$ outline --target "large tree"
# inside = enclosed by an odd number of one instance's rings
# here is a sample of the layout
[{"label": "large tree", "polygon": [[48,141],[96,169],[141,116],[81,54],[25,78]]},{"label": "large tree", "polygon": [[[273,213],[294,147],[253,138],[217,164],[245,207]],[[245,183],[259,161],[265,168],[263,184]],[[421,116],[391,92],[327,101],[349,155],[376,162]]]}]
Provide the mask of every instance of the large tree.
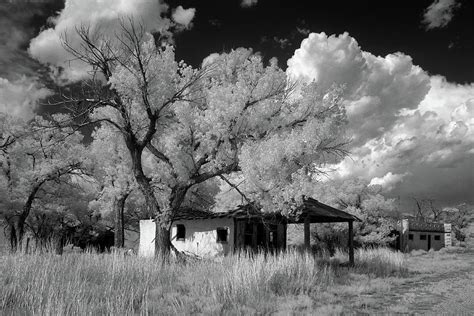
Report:
[{"label": "large tree", "polygon": [[199,69],[194,69],[181,62],[176,62],[173,47],[166,45],[157,46],[155,40],[132,21],[122,23],[122,33],[113,39],[104,38],[87,27],[78,27],[77,32],[82,41],[81,46],[74,46],[65,40],[64,46],[72,55],[96,69],[95,83],[102,83],[83,98],[68,98],[64,103],[80,105],[76,109],[77,114],[91,113],[90,120],[83,123],[100,122],[108,125],[121,134],[131,161],[131,170],[150,212],[156,215],[156,253],[167,254],[170,248],[169,230],[174,216],[185,200],[189,191],[211,179],[241,173],[249,182],[252,188],[251,200],[260,202],[262,207],[269,210],[280,210],[299,199],[298,187],[300,182],[308,180],[320,164],[325,162],[331,154],[343,154],[341,136],[345,122],[345,113],[340,104],[338,88],[322,93],[312,85],[294,85],[274,59],[267,66],[260,55],[246,49],[239,49],[220,55]]}]

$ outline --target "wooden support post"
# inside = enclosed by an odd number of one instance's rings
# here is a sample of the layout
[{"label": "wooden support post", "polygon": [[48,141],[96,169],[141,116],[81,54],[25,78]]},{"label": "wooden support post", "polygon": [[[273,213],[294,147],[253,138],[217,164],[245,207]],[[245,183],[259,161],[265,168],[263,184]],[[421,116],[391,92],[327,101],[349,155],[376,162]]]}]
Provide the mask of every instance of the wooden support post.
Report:
[{"label": "wooden support post", "polygon": [[304,223],[304,245],[306,250],[309,250],[311,246],[310,243],[310,221],[309,217],[306,217]]},{"label": "wooden support post", "polygon": [[352,267],[354,264],[354,253],[353,234],[353,221],[349,221],[348,223],[349,227],[348,238],[349,256],[349,262]]}]

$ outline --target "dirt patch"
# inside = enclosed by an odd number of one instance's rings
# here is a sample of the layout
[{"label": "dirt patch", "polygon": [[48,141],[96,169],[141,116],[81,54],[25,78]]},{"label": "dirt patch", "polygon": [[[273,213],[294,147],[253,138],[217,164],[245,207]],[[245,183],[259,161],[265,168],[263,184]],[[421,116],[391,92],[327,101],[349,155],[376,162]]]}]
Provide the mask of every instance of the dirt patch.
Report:
[{"label": "dirt patch", "polygon": [[387,280],[390,285],[390,290],[373,293],[360,294],[359,301],[363,303],[358,307],[353,307],[352,312],[374,314],[380,313],[425,314],[471,315],[474,310],[474,249],[455,249],[407,256],[408,267],[411,274],[406,278],[392,278]]}]

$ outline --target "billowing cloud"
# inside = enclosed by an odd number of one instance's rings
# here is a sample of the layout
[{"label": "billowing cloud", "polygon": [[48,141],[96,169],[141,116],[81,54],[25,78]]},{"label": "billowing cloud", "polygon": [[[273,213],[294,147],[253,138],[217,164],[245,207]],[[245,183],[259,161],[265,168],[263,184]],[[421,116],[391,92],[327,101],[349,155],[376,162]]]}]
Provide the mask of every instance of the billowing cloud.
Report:
[{"label": "billowing cloud", "polygon": [[14,81],[10,81],[4,78],[0,78],[0,112],[23,118],[27,120],[33,117],[34,111],[38,105],[38,101],[52,94],[52,92],[46,88],[42,87],[35,78],[29,77],[23,77]]},{"label": "billowing cloud", "polygon": [[257,5],[258,1],[259,0],[242,0],[241,3],[241,7],[246,8],[247,8]]},{"label": "billowing cloud", "polygon": [[346,85],[344,96],[349,123],[349,132],[355,140],[350,145],[351,156],[333,167],[336,171],[332,176],[342,179],[357,176],[363,177],[375,184],[380,184],[394,195],[425,197],[434,198],[445,204],[454,204],[462,202],[474,203],[474,197],[471,191],[474,183],[474,84],[459,84],[451,83],[441,76],[429,76],[420,67],[413,65],[410,57],[401,53],[392,54],[382,57],[361,50],[356,41],[346,33],[339,36],[329,36],[322,34],[311,34],[288,62],[288,73],[296,78],[307,81],[314,80],[318,83],[321,89],[328,89],[333,83]]},{"label": "billowing cloud", "polygon": [[173,21],[184,26],[185,28],[189,28],[191,27],[191,23],[195,15],[196,9],[194,8],[185,9],[181,6],[178,6],[174,11],[173,9],[172,17]]},{"label": "billowing cloud", "polygon": [[454,11],[462,5],[456,1],[458,0],[435,0],[424,12],[422,23],[425,25],[425,29],[428,30],[435,28],[442,28],[446,26],[452,19],[454,15]]},{"label": "billowing cloud", "polygon": [[116,33],[120,33],[120,18],[131,18],[142,23],[146,31],[159,31],[166,30],[169,26],[170,21],[160,16],[169,9],[161,0],[154,1],[144,0],[125,0],[121,1],[111,0],[66,0],[64,9],[60,12],[58,16],[51,19],[54,27],[43,30],[38,36],[31,41],[28,51],[33,57],[43,63],[64,68],[59,79],[70,81],[76,81],[88,76],[90,69],[80,62],[76,60],[62,47],[61,38],[67,36],[70,45],[75,48],[80,47],[80,40],[74,29],[83,25],[90,27],[92,32],[100,32],[101,36],[113,38]]},{"label": "billowing cloud", "polygon": [[308,81],[315,80],[322,92],[326,90],[335,84],[344,86],[346,107],[350,124],[349,128],[355,144],[360,144],[368,139],[379,137],[392,127],[399,112],[404,109],[415,109],[429,90],[429,77],[420,67],[413,65],[411,57],[400,53],[390,54],[384,57],[375,56],[370,53],[362,51],[356,40],[347,33],[337,36],[328,36],[324,33],[312,33],[302,42],[301,46],[288,61],[288,72],[290,76]]},{"label": "billowing cloud", "polygon": [[376,177],[371,179],[370,184],[371,185],[379,185],[381,186],[388,191],[393,189],[396,184],[402,181],[405,176],[409,174],[408,173],[402,174],[394,174],[391,172],[386,173],[383,177]]},{"label": "billowing cloud", "polygon": [[35,28],[35,23],[45,20],[50,13],[50,5],[45,3],[30,3],[26,6],[21,4],[6,3],[0,2],[0,77],[10,80],[17,80],[22,76],[41,76],[41,65],[30,57],[25,50],[29,42],[30,38],[34,36]]}]

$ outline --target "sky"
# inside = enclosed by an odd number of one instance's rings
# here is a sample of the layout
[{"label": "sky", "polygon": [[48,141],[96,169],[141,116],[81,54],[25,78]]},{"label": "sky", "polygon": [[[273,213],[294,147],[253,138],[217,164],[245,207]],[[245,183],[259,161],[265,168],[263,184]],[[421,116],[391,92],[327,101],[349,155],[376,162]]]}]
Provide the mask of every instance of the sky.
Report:
[{"label": "sky", "polygon": [[474,204],[474,47],[474,4],[470,1],[451,0],[403,1],[356,1],[196,0],[167,1],[141,0],[29,0],[0,1],[0,110],[27,118],[50,109],[40,105],[41,101],[54,94],[58,85],[65,85],[87,76],[87,68],[70,60],[60,45],[59,36],[81,22],[99,25],[104,34],[111,34],[118,29],[117,14],[141,19],[149,32],[162,32],[176,46],[176,57],[198,68],[206,57],[240,47],[252,48],[267,60],[276,56],[279,65],[293,78],[309,81],[314,80],[322,87],[328,87],[335,83],[345,85],[344,102],[348,117],[348,134],[352,139],[349,157],[333,167],[332,177],[339,179],[362,177],[374,184],[380,184],[388,195],[409,200],[413,197],[435,199],[440,206],[456,205],[463,203]]}]

